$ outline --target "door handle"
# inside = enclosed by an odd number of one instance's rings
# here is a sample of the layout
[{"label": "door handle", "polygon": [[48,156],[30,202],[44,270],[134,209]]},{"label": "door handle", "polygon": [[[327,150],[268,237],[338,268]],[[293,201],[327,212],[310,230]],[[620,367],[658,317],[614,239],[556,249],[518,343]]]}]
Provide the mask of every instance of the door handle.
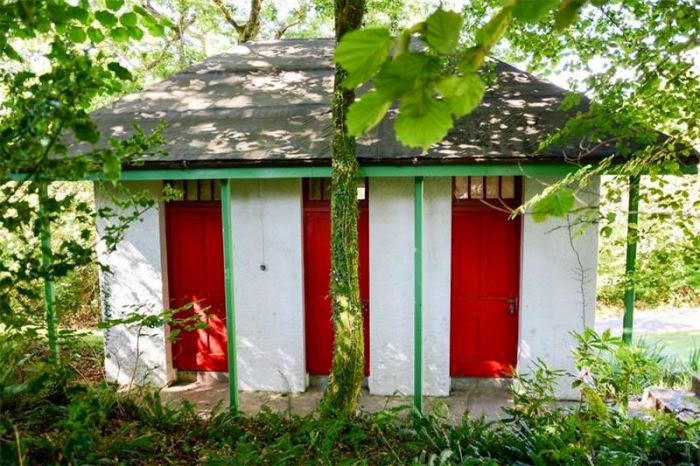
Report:
[{"label": "door handle", "polygon": [[509,314],[513,315],[515,314],[516,306],[516,299],[514,298],[509,298],[511,299],[507,299],[508,308],[507,310]]}]

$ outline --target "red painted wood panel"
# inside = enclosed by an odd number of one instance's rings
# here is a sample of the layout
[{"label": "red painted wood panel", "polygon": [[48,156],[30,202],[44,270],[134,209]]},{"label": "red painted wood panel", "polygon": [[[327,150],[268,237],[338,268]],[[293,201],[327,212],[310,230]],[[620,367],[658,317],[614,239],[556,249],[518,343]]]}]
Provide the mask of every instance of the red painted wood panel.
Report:
[{"label": "red painted wood panel", "polygon": [[[511,367],[515,367],[517,354],[518,301],[520,234],[519,219],[509,221],[508,214],[493,209],[463,208],[453,205],[452,232],[451,335],[450,373],[454,377],[500,377],[508,375]],[[513,313],[508,311],[513,302]]]},{"label": "red painted wood panel", "polygon": [[[173,328],[180,328],[180,333],[172,345],[174,367],[181,370],[204,371],[227,371],[227,346],[223,262],[223,246],[220,204],[216,202],[174,202],[166,204],[166,232],[169,292],[171,309],[176,309],[193,302],[192,307],[179,312],[175,317],[183,319],[198,315],[198,321],[207,323],[207,329],[186,330],[183,326],[174,325]],[[186,325],[193,325],[193,321]]]},{"label": "red painted wood panel", "polygon": [[[331,370],[333,342],[333,329],[331,317],[331,303],[329,297],[329,287],[331,267],[330,246],[330,207],[324,201],[316,202],[311,201],[304,207],[304,254],[306,358],[307,371],[312,375],[328,375]],[[366,205],[360,207],[359,228],[359,270],[360,292],[364,310],[365,360],[365,374],[369,375],[369,217]]]}]

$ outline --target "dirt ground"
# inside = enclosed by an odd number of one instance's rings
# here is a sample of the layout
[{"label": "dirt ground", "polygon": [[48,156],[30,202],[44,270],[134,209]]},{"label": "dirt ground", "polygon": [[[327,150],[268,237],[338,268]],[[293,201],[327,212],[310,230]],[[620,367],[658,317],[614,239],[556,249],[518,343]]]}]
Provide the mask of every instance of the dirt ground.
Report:
[{"label": "dirt ground", "polygon": [[[465,412],[476,417],[483,416],[490,420],[505,417],[502,408],[512,404],[508,383],[481,379],[462,384],[459,390],[454,390],[449,397],[424,397],[425,411],[438,410],[459,423]],[[265,406],[274,411],[305,415],[309,414],[315,410],[323,392],[323,385],[316,384],[303,393],[289,394],[265,392],[239,392],[240,409],[246,414],[256,414]],[[174,401],[188,400],[196,405],[199,412],[205,414],[217,405],[221,409],[228,408],[228,384],[224,382],[215,382],[209,383],[193,382],[167,387],[161,392],[165,398]],[[362,394],[360,402],[361,409],[368,412],[374,412],[386,409],[412,405],[412,397],[399,395],[389,397],[372,395],[365,389]]]}]

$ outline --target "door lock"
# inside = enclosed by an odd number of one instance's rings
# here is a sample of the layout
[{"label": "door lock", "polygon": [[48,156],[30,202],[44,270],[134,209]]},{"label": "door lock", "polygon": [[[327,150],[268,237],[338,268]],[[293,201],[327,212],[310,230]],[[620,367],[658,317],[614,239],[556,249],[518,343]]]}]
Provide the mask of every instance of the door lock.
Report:
[{"label": "door lock", "polygon": [[514,298],[510,298],[512,299],[507,299],[508,308],[508,312],[509,314],[514,315],[515,313],[516,303],[516,299]]}]

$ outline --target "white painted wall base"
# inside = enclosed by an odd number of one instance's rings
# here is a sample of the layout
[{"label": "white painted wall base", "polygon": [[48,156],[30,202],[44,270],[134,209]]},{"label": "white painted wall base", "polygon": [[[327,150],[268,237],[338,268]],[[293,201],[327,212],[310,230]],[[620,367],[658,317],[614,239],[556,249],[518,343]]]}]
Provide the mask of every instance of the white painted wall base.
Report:
[{"label": "white painted wall base", "polygon": [[[159,201],[155,207],[144,213],[139,220],[130,226],[114,252],[108,254],[104,244],[98,244],[98,255],[102,263],[109,265],[111,273],[100,273],[101,301],[103,316],[108,319],[122,318],[134,312],[151,315],[160,314],[166,306],[167,299],[164,245],[163,203]],[[105,331],[105,367],[107,380],[122,385],[146,385],[163,386],[170,382],[174,377],[166,328],[139,328],[135,326],[118,325]],[[145,193],[153,199],[160,199],[161,182],[124,182],[125,187],[135,193]],[[113,207],[111,199],[115,192],[109,185],[96,183],[95,200],[97,208]],[[100,235],[110,223],[106,220],[100,219],[97,226]]]},{"label": "white painted wall base", "polygon": [[303,392],[307,385],[305,358],[302,234],[302,208],[301,179],[282,179],[278,180],[235,180],[231,182],[234,264],[235,310],[236,314],[239,390],[254,391]]},{"label": "white painted wall base", "polygon": [[[377,178],[370,182],[370,362],[369,391],[374,394],[389,395],[396,393],[413,394],[413,315],[414,309],[413,280],[414,276],[413,199],[414,187],[412,178]],[[424,208],[424,303],[423,318],[424,340],[424,395],[448,396],[450,388],[449,366],[450,304],[450,281],[451,179],[447,178],[425,179]]]},{"label": "white painted wall base", "polygon": [[[572,232],[577,231],[577,227],[569,228],[567,219],[551,219],[537,224],[530,215],[526,214],[523,220],[522,239],[521,291],[520,298],[518,369],[526,374],[538,360],[542,360],[551,368],[575,372],[575,366],[571,351],[576,346],[571,331],[581,332],[587,327],[593,325],[596,299],[596,277],[598,242],[598,225],[592,225],[580,236],[572,238]],[[529,199],[544,189],[544,184],[555,182],[553,178],[527,179],[523,179],[524,199]],[[571,388],[571,377],[561,380],[556,395],[562,399],[579,399],[579,391]],[[587,205],[597,205],[600,181],[596,179],[584,201]]]}]

